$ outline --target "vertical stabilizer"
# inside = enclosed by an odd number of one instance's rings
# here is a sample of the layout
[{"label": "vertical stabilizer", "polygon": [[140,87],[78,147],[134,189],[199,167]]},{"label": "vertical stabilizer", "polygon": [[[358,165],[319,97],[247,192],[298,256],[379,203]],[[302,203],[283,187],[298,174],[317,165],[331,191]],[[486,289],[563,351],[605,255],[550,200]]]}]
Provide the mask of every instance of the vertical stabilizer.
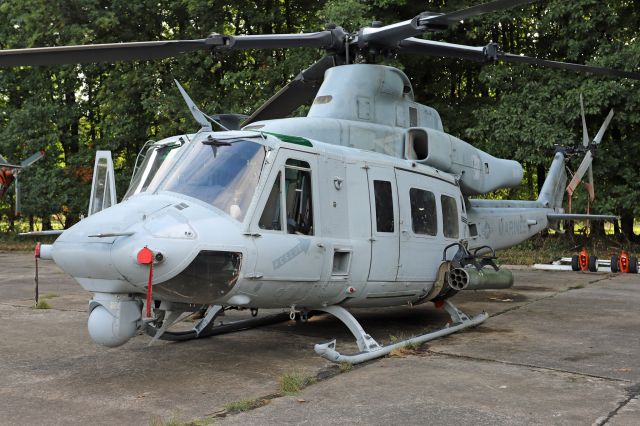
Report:
[{"label": "vertical stabilizer", "polygon": [[554,157],[546,179],[541,190],[537,201],[543,206],[556,209],[562,207],[567,178],[565,167],[565,158],[562,152],[557,152]]}]

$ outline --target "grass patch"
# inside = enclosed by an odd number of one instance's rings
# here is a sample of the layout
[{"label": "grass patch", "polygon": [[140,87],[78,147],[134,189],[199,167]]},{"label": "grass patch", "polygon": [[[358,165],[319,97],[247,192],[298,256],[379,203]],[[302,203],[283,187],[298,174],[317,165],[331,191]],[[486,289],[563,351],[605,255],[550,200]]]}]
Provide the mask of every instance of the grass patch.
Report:
[{"label": "grass patch", "polygon": [[342,373],[350,371],[353,369],[353,364],[352,364],[348,362],[341,362],[338,367],[340,372]]},{"label": "grass patch", "polygon": [[215,424],[215,419],[211,417],[206,417],[199,419],[184,422],[179,419],[176,415],[172,415],[169,419],[165,420],[158,416],[152,416],[149,422],[149,426],[207,426]]},{"label": "grass patch", "polygon": [[313,377],[307,376],[299,372],[288,372],[279,377],[278,381],[280,386],[280,392],[285,395],[293,395],[297,394],[305,387],[311,384],[315,383],[316,379]]},{"label": "grass patch", "polygon": [[58,294],[52,293],[48,293],[41,296],[40,295],[40,299],[51,299],[55,298],[60,297]]},{"label": "grass patch", "polygon": [[51,305],[48,302],[48,300],[58,297],[59,297],[59,295],[54,293],[48,293],[39,297],[38,303],[34,306],[36,310],[37,309],[51,309]]},{"label": "grass patch", "polygon": [[235,401],[223,405],[225,410],[230,413],[236,413],[248,411],[265,405],[265,401],[261,399],[247,399],[243,400]]},{"label": "grass patch", "polygon": [[41,298],[35,306],[35,309],[51,309],[51,305],[48,303],[46,299],[42,298]]},{"label": "grass patch", "polygon": [[[413,342],[406,342],[403,346],[393,349],[389,354],[389,356],[394,357],[403,357],[417,353],[421,345],[417,343]],[[390,338],[391,343],[393,344],[407,339],[408,337],[391,335]]]}]

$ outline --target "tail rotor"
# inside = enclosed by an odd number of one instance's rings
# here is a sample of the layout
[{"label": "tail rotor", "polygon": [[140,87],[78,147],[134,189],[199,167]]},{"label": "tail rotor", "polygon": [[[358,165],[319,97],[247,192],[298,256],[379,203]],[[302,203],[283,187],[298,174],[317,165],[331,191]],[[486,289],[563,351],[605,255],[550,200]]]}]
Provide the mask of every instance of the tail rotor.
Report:
[{"label": "tail rotor", "polygon": [[592,165],[593,159],[593,154],[602,140],[603,136],[611,121],[614,113],[613,109],[611,109],[595,137],[591,140],[588,133],[584,111],[583,98],[581,93],[580,100],[583,134],[583,146],[582,150],[586,152],[583,159],[566,189],[569,196],[569,210],[571,213],[571,203],[572,195],[586,173],[587,175],[587,180],[584,184],[588,192],[588,202],[587,213],[589,213],[590,206],[593,202],[595,198],[595,194]]}]

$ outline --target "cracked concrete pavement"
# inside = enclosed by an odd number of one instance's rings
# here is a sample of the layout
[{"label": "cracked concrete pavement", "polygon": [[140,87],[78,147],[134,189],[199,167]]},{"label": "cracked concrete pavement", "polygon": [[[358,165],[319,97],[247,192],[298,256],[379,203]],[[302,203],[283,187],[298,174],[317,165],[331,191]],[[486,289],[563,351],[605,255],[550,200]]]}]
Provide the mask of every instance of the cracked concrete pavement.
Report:
[{"label": "cracked concrete pavement", "polygon": [[[0,334],[4,338],[0,358],[0,424],[147,424],[153,419],[203,420],[224,424],[452,424],[577,424],[640,425],[640,275],[593,274],[515,270],[516,286],[505,291],[463,292],[451,300],[470,315],[485,309],[491,316],[483,325],[424,345],[416,353],[369,362],[338,375],[340,369],[313,353],[313,344],[335,336],[341,352],[356,352],[355,343],[344,326],[331,317],[316,317],[304,324],[290,322],[238,333],[182,343],[159,342],[148,348],[149,337],[139,336],[120,348],[106,349],[92,343],[86,330],[86,305],[90,296],[53,264],[41,262],[40,293],[49,296],[50,310],[33,310],[33,258],[29,253],[0,253]],[[449,316],[430,305],[353,311],[364,327],[377,341],[386,343],[394,336],[407,336],[442,326]],[[322,379],[293,396],[277,396],[279,377],[291,371]],[[267,398],[267,405],[239,414],[225,414],[224,406],[233,401]]]}]

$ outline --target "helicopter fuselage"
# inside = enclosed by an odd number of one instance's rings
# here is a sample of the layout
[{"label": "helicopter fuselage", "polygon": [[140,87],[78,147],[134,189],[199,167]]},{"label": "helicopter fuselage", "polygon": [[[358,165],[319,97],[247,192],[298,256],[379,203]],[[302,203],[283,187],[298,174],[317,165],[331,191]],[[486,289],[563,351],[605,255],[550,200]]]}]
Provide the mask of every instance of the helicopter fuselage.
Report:
[{"label": "helicopter fuselage", "polygon": [[[267,148],[264,163],[255,173],[259,174],[249,200],[230,202],[226,211],[197,198],[176,192],[143,192],[109,209],[86,218],[64,233],[54,244],[54,260],[89,291],[101,293],[145,293],[149,267],[136,262],[136,253],[145,246],[162,257],[154,263],[154,294],[161,300],[193,304],[215,304],[271,308],[295,306],[302,307],[342,304],[349,306],[388,306],[416,301],[430,292],[446,245],[468,237],[466,206],[458,185],[452,176],[416,162],[299,138],[285,142],[274,136],[251,132],[199,133],[189,144],[199,144],[211,137],[262,145]],[[101,237],[90,236],[100,234],[132,234]],[[218,147],[221,156],[226,146]]]}]

